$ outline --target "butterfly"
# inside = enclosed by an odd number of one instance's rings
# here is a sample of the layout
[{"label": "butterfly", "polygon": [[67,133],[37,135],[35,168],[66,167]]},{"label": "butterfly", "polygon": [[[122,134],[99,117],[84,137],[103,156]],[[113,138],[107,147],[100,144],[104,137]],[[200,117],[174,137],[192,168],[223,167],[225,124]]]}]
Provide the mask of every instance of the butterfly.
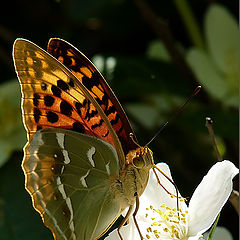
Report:
[{"label": "butterfly", "polygon": [[13,56],[16,72],[21,86],[22,98],[22,112],[25,128],[27,132],[28,141],[24,148],[24,157],[22,165],[25,176],[25,187],[31,196],[34,208],[40,213],[44,223],[52,232],[55,239],[60,240],[90,240],[97,239],[104,235],[127,207],[128,211],[118,229],[120,239],[123,239],[119,230],[133,213],[135,223],[138,227],[135,217],[139,203],[139,197],[143,192],[147,183],[150,169],[154,168],[153,153],[147,146],[143,147],[139,145],[124,111],[108,84],[90,60],[74,47],[65,41],[57,38],[49,39],[47,52],[30,41],[23,39],[16,39],[13,48]]}]

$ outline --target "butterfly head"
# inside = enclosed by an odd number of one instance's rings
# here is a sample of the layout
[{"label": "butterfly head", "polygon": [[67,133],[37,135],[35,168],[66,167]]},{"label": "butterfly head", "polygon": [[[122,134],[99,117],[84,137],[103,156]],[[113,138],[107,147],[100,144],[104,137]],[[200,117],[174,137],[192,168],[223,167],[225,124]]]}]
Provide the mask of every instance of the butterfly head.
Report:
[{"label": "butterfly head", "polygon": [[147,168],[151,168],[153,165],[154,164],[152,151],[147,147],[140,147],[135,150],[130,151],[127,155],[126,158],[126,163],[127,165],[131,164],[132,165],[138,169]]}]

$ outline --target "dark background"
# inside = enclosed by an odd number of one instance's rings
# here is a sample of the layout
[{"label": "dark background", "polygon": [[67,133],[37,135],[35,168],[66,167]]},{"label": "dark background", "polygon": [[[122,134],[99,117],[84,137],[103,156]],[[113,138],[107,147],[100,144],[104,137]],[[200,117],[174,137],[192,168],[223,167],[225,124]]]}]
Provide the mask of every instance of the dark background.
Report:
[{"label": "dark background", "polygon": [[[148,19],[143,17],[143,13],[138,8],[135,1],[117,0],[93,0],[79,1],[75,0],[63,1],[43,0],[39,1],[24,0],[20,1],[4,1],[4,6],[1,7],[0,22],[0,83],[5,83],[16,78],[12,60],[12,46],[15,39],[19,37],[28,39],[46,50],[47,42],[50,37],[59,37],[71,43],[91,59],[94,55],[101,55],[104,60],[113,56],[116,60],[116,67],[111,74],[104,68],[102,72],[124,108],[134,128],[140,144],[144,145],[187,98],[199,83],[189,69],[176,62],[165,62],[149,58],[146,53],[153,40],[160,38],[148,23]],[[156,162],[166,162],[170,167],[176,183],[183,196],[190,198],[194,190],[208,170],[217,160],[205,124],[205,117],[211,117],[214,121],[214,132],[225,149],[223,158],[238,164],[238,110],[232,107],[225,107],[221,101],[213,99],[204,88],[192,101],[190,105],[160,134],[150,146],[153,151]],[[24,189],[24,177],[20,166],[23,155],[21,151],[12,151],[9,155],[8,160],[0,169],[0,240],[15,239],[52,239],[49,230],[43,226],[39,215],[32,209],[30,196]],[[186,49],[193,45],[188,35],[180,14],[173,1],[152,1],[147,2],[156,15],[168,25],[168,29],[172,34],[173,43],[179,42]],[[238,1],[228,1],[198,0],[191,2],[191,9],[196,18],[200,28],[202,31],[204,14],[210,5],[214,3],[220,3],[237,18],[238,14]],[[218,225],[227,227],[233,235],[234,239],[238,239],[238,216],[229,201],[224,207]],[[147,124],[141,121],[141,112],[138,108],[132,109],[136,105],[151,106],[152,110],[156,112],[157,120]],[[154,100],[155,95],[164,100],[157,104]],[[146,120],[146,115],[143,110],[142,117]],[[13,100],[20,103],[20,97]],[[135,111],[140,117],[136,117]],[[162,33],[165,39],[166,34]],[[19,117],[15,119],[19,122]],[[237,185],[235,180],[235,189]]]}]

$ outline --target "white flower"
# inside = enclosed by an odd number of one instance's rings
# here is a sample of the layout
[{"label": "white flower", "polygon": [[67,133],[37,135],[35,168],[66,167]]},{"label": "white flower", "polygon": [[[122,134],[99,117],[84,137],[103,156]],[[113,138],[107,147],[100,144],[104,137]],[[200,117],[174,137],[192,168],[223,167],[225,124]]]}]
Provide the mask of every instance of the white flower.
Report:
[{"label": "white flower", "polygon": [[[140,207],[137,216],[137,221],[144,239],[187,240],[196,240],[200,238],[205,231],[211,227],[217,216],[228,199],[232,190],[232,179],[240,171],[229,161],[225,160],[217,163],[212,167],[196,189],[189,203],[188,207],[182,197],[178,202],[179,205],[177,210],[177,201],[176,197],[171,196],[164,191],[162,187],[157,183],[156,178],[152,170],[151,170],[148,184],[143,194],[140,198]],[[124,239],[125,240],[135,240],[140,239],[139,234],[132,218],[131,219],[129,224],[123,227],[120,231]],[[162,174],[158,174],[161,183],[170,193],[175,193],[176,191],[174,187]],[[169,168],[164,162],[156,165],[168,176],[172,179]],[[116,230],[115,230],[105,239],[110,240],[120,239]]]}]

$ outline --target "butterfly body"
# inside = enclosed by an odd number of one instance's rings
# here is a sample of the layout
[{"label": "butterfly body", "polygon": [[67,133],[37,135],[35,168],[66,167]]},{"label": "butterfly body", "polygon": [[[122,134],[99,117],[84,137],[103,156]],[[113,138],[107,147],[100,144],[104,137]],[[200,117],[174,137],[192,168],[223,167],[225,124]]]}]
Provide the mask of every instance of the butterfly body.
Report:
[{"label": "butterfly body", "polygon": [[137,198],[141,195],[145,188],[148,180],[149,170],[153,165],[152,151],[146,147],[139,147],[130,125],[120,104],[102,76],[87,58],[71,45],[61,39],[51,39],[48,46],[48,53],[34,44],[24,39],[16,39],[14,46],[13,55],[16,71],[22,88],[22,109],[24,122],[28,135],[28,142],[24,149],[24,159],[22,165],[25,175],[25,185],[32,198],[34,208],[40,213],[44,222],[52,231],[55,239],[90,240],[97,239],[105,233],[121,214],[126,207],[132,208]]},{"label": "butterfly body", "polygon": [[142,194],[146,186],[148,180],[149,172],[150,168],[152,168],[152,153],[150,149],[146,148],[140,148],[136,150],[129,153],[131,156],[131,160],[137,159],[134,165],[133,161],[127,165],[125,169],[122,170],[117,178],[113,182],[112,186],[112,190],[115,194],[116,199],[119,199],[123,206],[124,210],[127,206],[134,205],[136,200],[136,193],[139,197]]}]

